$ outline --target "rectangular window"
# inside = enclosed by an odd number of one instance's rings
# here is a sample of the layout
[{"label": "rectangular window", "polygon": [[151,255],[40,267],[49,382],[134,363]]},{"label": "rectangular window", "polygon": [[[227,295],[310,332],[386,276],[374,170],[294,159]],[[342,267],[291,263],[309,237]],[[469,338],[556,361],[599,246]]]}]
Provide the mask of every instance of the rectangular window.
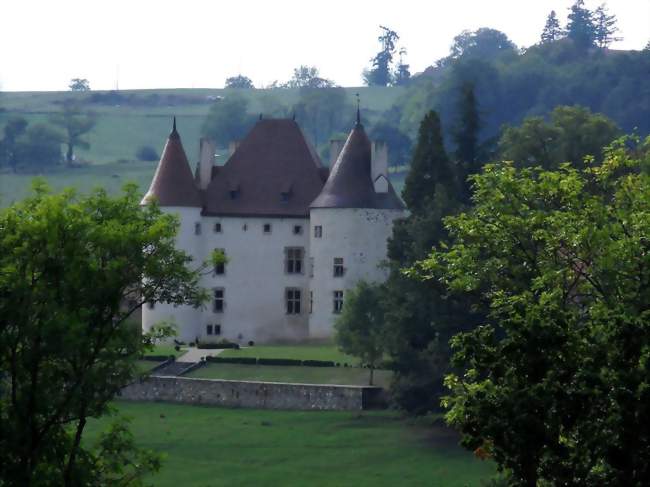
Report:
[{"label": "rectangular window", "polygon": [[314,237],[317,238],[322,238],[322,226],[318,225],[319,226],[314,226]]},{"label": "rectangular window", "polygon": [[286,273],[293,274],[301,274],[303,271],[303,259],[304,249],[300,247],[293,248],[285,248],[286,256],[285,269]]},{"label": "rectangular window", "polygon": [[200,235],[201,233],[201,223],[197,222],[198,223],[195,223],[194,231],[195,235]]},{"label": "rectangular window", "polygon": [[309,298],[310,298],[309,305],[309,312],[310,314],[313,313],[313,291],[310,291]]},{"label": "rectangular window", "polygon": [[221,233],[222,231],[222,227],[221,223],[217,222],[214,226],[214,232],[217,233]]},{"label": "rectangular window", "polygon": [[334,277],[341,277],[345,274],[344,262],[343,258],[334,258],[333,265],[333,273]]},{"label": "rectangular window", "polygon": [[149,301],[148,303],[147,301],[147,308],[151,310],[153,310],[155,307],[155,303],[153,301]]},{"label": "rectangular window", "polygon": [[[214,265],[214,274],[217,275],[221,275],[225,274],[225,262],[221,262]],[[225,250],[223,249],[214,249],[218,251],[225,255]]]},{"label": "rectangular window", "polygon": [[302,226],[300,225],[294,225],[293,230],[293,234],[298,235],[302,234]]},{"label": "rectangular window", "polygon": [[214,327],[214,335],[221,335],[221,325],[219,324],[215,324]]},{"label": "rectangular window", "polygon": [[206,327],[206,334],[208,335],[212,335],[213,333],[213,325],[209,324]]},{"label": "rectangular window", "polygon": [[333,294],[333,313],[337,314],[341,313],[343,306],[343,291],[341,290],[336,290]]},{"label": "rectangular window", "polygon": [[221,288],[214,289],[213,310],[215,313],[219,313],[223,312],[225,303],[225,298],[224,300],[225,293],[225,289]]},{"label": "rectangular window", "polygon": [[263,233],[268,234],[272,233],[271,232],[271,224],[267,223],[266,222],[263,226]]},{"label": "rectangular window", "polygon": [[314,277],[314,257],[310,257],[309,260],[309,277]]},{"label": "rectangular window", "polygon": [[301,310],[301,290],[294,288],[286,288],[286,314],[300,314]]}]

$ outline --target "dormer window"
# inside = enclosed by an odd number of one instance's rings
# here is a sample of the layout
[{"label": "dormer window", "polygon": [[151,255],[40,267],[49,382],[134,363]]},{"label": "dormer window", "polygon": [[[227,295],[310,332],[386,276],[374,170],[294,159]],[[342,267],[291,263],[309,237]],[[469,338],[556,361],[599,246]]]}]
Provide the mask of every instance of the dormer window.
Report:
[{"label": "dormer window", "polygon": [[233,200],[237,199],[240,195],[240,186],[238,182],[229,182],[228,187],[229,196],[231,200]]},{"label": "dormer window", "polygon": [[288,182],[283,185],[281,189],[281,193],[280,194],[282,203],[283,202],[288,202],[291,196],[292,192],[292,183]]},{"label": "dormer window", "polygon": [[196,222],[194,227],[194,231],[195,235],[201,235],[201,224],[200,222]]},{"label": "dormer window", "polygon": [[271,232],[271,225],[270,223],[267,223],[263,224],[263,233],[266,234],[270,234]]}]

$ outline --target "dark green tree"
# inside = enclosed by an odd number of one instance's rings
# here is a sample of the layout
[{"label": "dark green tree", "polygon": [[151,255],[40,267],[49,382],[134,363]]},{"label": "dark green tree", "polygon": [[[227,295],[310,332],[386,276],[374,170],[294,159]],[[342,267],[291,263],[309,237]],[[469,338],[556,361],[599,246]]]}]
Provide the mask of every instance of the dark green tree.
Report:
[{"label": "dark green tree", "polygon": [[74,78],[70,81],[69,85],[69,89],[72,91],[82,91],[80,92],[90,91],[90,87],[89,82],[87,79]]},{"label": "dark green tree", "polygon": [[479,136],[481,121],[473,83],[469,82],[461,85],[458,106],[458,121],[453,136],[454,141],[456,148],[455,154],[457,162],[460,166],[458,170],[460,177],[459,182],[464,194],[469,198],[469,184],[467,181],[468,176],[479,172],[481,161],[479,155]]},{"label": "dark green tree", "polygon": [[79,103],[69,100],[63,103],[61,111],[52,115],[50,118],[51,123],[60,128],[64,134],[64,142],[67,147],[65,155],[65,161],[68,165],[72,164],[75,158],[75,147],[80,147],[87,150],[91,145],[83,136],[93,129],[97,121],[97,117],[95,113],[83,110]]},{"label": "dark green tree", "polygon": [[211,269],[212,262],[191,270],[192,257],[176,249],[177,218],[164,214],[155,204],[141,207],[136,185],[126,186],[124,195],[113,198],[100,189],[80,197],[71,190],[52,195],[42,183],[37,183],[33,197],[0,211],[0,369],[2,376],[0,399],[0,478],[5,487],[42,487],[113,485],[140,485],[141,475],[158,468],[159,459],[133,449],[133,444],[119,424],[107,433],[96,448],[84,441],[84,431],[89,420],[106,414],[115,395],[136,376],[136,361],[155,337],[168,336],[168,329],[142,337],[139,328],[129,320],[145,301],[200,306],[208,297],[199,285],[203,269]]},{"label": "dark green tree", "polygon": [[347,130],[350,120],[349,114],[353,113],[346,91],[342,87],[324,88],[316,88],[302,87],[299,92],[299,100],[293,107],[296,119],[300,123],[315,146],[328,140],[332,134]]},{"label": "dark green tree", "polygon": [[573,40],[576,46],[583,48],[593,47],[596,39],[596,27],[594,23],[593,13],[584,6],[584,0],[577,0],[570,8],[566,30],[567,30],[567,37]]},{"label": "dark green tree", "polygon": [[475,31],[465,30],[455,37],[448,57],[442,60],[442,64],[447,64],[449,61],[463,58],[467,59],[472,58],[487,61],[495,59],[505,55],[512,55],[517,53],[517,46],[510,40],[506,34],[495,29],[487,28],[480,28]]},{"label": "dark green tree", "polygon": [[62,159],[61,154],[61,145],[65,140],[63,135],[48,124],[38,123],[28,127],[23,137],[19,139],[17,150],[18,165],[29,172],[40,171],[45,169],[49,169],[61,163]]},{"label": "dark green tree", "polygon": [[617,26],[617,20],[615,15],[610,15],[607,11],[606,4],[601,4],[595,11],[593,15],[593,20],[595,28],[594,34],[596,45],[601,48],[606,48],[613,42],[622,40],[622,38],[613,35],[619,30]]},{"label": "dark green tree", "polygon": [[20,161],[20,142],[27,129],[28,121],[21,117],[14,117],[8,120],[4,128],[4,136],[0,144],[0,161],[3,165],[7,165],[14,173],[17,172],[17,168]]},{"label": "dark green tree", "polygon": [[295,68],[291,79],[283,85],[283,87],[290,88],[330,88],[335,87],[335,83],[327,79],[320,77],[318,69],[314,66],[301,65],[297,68]]},{"label": "dark green tree", "polygon": [[360,281],[355,288],[346,292],[345,305],[340,316],[336,321],[334,326],[336,343],[343,352],[353,356],[359,358],[362,364],[370,368],[369,385],[373,385],[374,371],[380,364],[383,359],[387,346],[387,341],[385,337],[385,323],[382,292],[384,288],[377,284],[370,284],[364,281]]},{"label": "dark green tree", "polygon": [[230,95],[220,99],[216,100],[210,108],[202,126],[202,134],[210,138],[222,147],[227,147],[230,142],[241,140],[244,136],[251,128],[255,122],[255,117],[247,111],[249,102],[248,99],[238,95]]},{"label": "dark green tree", "polygon": [[559,39],[565,35],[561,27],[555,11],[556,10],[552,10],[547,18],[545,26],[541,35],[541,43],[545,44],[553,42]]},{"label": "dark green tree", "polygon": [[404,58],[406,54],[406,49],[402,48],[399,52],[399,60],[394,72],[393,77],[393,84],[396,86],[401,86],[406,85],[409,81],[411,77],[410,68],[409,64],[405,64]]},{"label": "dark green tree", "polygon": [[444,283],[453,294],[466,296],[473,306],[489,306],[490,313],[481,326],[452,340],[455,365],[462,369],[445,379],[451,393],[445,400],[448,421],[462,432],[462,445],[492,459],[509,474],[511,486],[563,485],[572,486],[645,485],[650,477],[650,428],[646,419],[650,411],[650,308],[650,218],[650,176],[641,169],[649,154],[628,151],[631,140],[622,140],[608,150],[603,164],[573,168],[567,165],[553,172],[535,168],[516,169],[510,164],[489,165],[475,180],[474,209],[445,221],[453,239],[449,248],[437,250],[419,267],[422,277]]},{"label": "dark green tree", "polygon": [[246,76],[239,74],[239,75],[227,78],[225,82],[225,88],[236,88],[249,89],[253,89],[254,87],[252,80]]},{"label": "dark green tree", "polygon": [[366,84],[369,86],[387,86],[393,83],[393,78],[391,70],[391,66],[396,49],[395,44],[399,37],[397,33],[389,28],[384,26],[380,26],[381,33],[378,39],[381,45],[380,51],[371,59],[372,67],[364,72],[363,76]]}]

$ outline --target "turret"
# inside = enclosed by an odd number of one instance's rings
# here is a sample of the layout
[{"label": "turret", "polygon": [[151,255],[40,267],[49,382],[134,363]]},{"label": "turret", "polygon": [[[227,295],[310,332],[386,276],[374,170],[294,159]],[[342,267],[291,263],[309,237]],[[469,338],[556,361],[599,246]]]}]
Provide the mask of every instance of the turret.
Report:
[{"label": "turret", "polygon": [[310,337],[328,337],[332,335],[332,325],[345,302],[346,293],[361,280],[372,282],[382,282],[386,277],[386,270],[378,265],[386,259],[387,239],[391,234],[394,220],[404,216],[404,206],[388,180],[387,167],[387,152],[385,144],[372,145],[366,134],[357,111],[357,121],[331,170],[325,186],[310,206],[310,249],[314,262],[312,285],[313,310],[310,316]]}]

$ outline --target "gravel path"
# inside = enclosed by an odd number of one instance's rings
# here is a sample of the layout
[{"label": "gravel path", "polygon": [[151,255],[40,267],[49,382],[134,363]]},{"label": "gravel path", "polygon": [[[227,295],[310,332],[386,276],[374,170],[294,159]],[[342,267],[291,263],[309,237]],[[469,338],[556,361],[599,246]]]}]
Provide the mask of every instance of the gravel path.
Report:
[{"label": "gravel path", "polygon": [[199,362],[202,357],[211,356],[216,356],[220,354],[224,349],[200,349],[195,347],[191,347],[187,349],[186,353],[179,357],[176,361],[179,362]]}]

